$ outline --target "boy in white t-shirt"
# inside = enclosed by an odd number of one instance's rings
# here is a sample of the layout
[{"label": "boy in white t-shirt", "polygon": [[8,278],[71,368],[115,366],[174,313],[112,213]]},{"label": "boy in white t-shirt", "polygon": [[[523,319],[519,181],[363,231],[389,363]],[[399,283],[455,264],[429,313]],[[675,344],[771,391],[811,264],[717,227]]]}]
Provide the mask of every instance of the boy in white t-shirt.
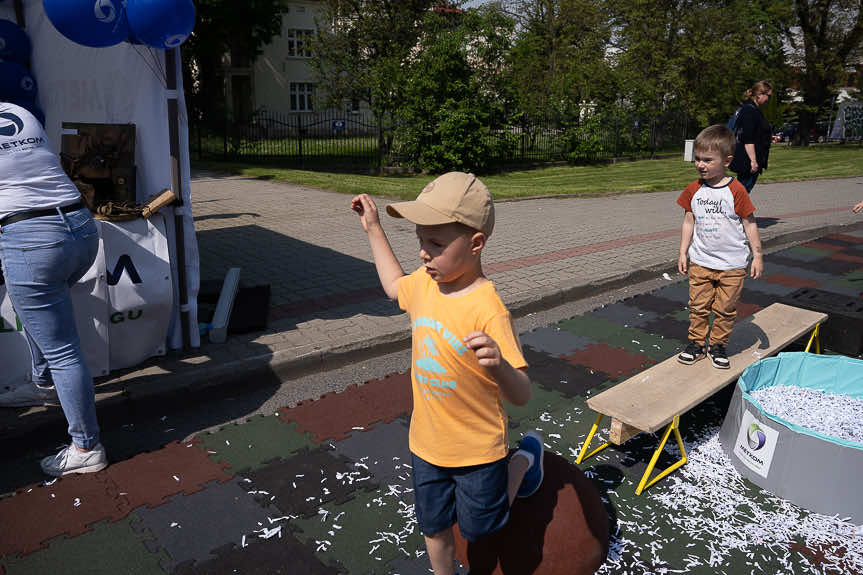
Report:
[{"label": "boy in white t-shirt", "polygon": [[[695,167],[701,177],[687,186],[676,202],[686,210],[682,226],[678,268],[680,273],[689,275],[690,290],[689,299],[690,325],[688,334],[689,344],[677,357],[681,363],[692,364],[704,357],[705,351],[716,368],[730,369],[726,347],[736,316],[736,305],[742,289],[751,247],[752,253],[751,276],[754,280],[761,276],[763,269],[762,249],[754,213],[755,209],[746,190],[739,181],[725,174],[732,160],[735,148],[735,135],[724,125],[712,125],[700,132],[694,142]],[[714,314],[713,327],[708,326],[711,310]],[[709,330],[709,345],[706,350],[704,346]]]}]

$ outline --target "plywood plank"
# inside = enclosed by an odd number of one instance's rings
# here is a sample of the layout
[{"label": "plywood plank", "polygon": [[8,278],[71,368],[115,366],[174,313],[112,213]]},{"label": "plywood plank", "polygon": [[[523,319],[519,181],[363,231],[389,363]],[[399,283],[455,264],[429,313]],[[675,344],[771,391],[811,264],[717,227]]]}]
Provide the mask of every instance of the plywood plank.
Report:
[{"label": "plywood plank", "polygon": [[775,303],[736,323],[727,349],[732,368],[724,370],[713,367],[708,357],[690,366],[679,363],[675,356],[657,364],[608,390],[587,400],[587,404],[592,410],[644,431],[655,432],[671,421],[675,414],[683,414],[726,385],[736,380],[748,366],[758,360],[777,353],[827,319],[827,314]]}]

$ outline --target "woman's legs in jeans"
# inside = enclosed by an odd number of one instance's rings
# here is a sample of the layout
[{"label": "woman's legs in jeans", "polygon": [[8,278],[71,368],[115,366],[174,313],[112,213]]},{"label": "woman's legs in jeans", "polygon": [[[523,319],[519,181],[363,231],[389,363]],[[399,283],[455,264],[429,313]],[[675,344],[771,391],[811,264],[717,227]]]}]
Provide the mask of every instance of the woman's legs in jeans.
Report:
[{"label": "woman's legs in jeans", "polygon": [[[69,288],[93,265],[98,249],[98,231],[88,211],[80,210],[67,214],[29,219],[6,226],[0,230],[0,249],[9,297],[31,344],[35,376],[46,363],[70,428],[73,444],[86,451],[99,443],[99,430],[96,415],[92,377],[84,359],[77,332]],[[36,378],[36,383],[48,383]]]}]

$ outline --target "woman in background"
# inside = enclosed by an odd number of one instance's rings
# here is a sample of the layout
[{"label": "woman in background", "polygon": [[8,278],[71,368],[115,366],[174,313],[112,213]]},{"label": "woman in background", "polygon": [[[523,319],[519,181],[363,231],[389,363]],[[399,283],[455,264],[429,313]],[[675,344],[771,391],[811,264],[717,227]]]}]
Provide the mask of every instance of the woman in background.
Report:
[{"label": "woman in background", "polygon": [[769,152],[772,139],[772,126],[766,119],[760,109],[769,101],[773,91],[771,84],[766,81],[758,81],[744,95],[744,102],[740,109],[734,124],[734,131],[737,143],[734,158],[729,169],[737,174],[737,178],[749,193],[752,190],[760,173],[767,168]]}]

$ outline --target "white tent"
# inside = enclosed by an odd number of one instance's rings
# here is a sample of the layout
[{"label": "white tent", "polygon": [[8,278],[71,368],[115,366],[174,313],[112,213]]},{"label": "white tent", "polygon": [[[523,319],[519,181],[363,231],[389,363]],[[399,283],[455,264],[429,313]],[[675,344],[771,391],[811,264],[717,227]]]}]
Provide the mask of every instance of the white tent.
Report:
[{"label": "white tent", "polygon": [[[109,336],[115,319],[109,305],[107,327],[96,325],[91,331],[104,337],[113,337],[112,346],[130,344],[130,338],[147,337],[158,341],[149,355],[163,353],[166,347],[200,346],[197,324],[197,293],[199,281],[199,260],[191,210],[187,118],[182,87],[182,76],[178,49],[169,52],[126,43],[104,48],[91,48],[73,43],[58,33],[45,14],[41,0],[25,0],[18,6],[24,9],[17,14],[12,1],[0,2],[0,18],[21,22],[32,43],[31,71],[39,86],[39,102],[46,116],[46,132],[55,150],[59,152],[63,122],[136,124],[136,136],[137,202],[170,187],[182,200],[181,205],[163,209],[158,217],[104,233],[103,225],[101,258],[116,252],[116,257],[135,251],[170,266],[170,278],[162,274],[165,283],[158,289],[114,282],[114,297],[132,299],[140,304],[158,292],[170,309],[161,314],[166,320],[152,323],[148,329],[157,333],[140,334],[128,329]],[[94,269],[92,275],[94,284],[84,289],[90,300],[105,297],[106,288],[97,285],[106,275],[105,270]],[[7,365],[13,358],[5,357],[12,348],[3,337],[24,337],[0,332],[0,363]],[[8,317],[9,310],[5,309],[2,317],[7,326],[15,320]],[[129,366],[111,362],[110,369]],[[0,285],[0,303],[6,294]],[[171,289],[174,295],[165,298],[165,292]],[[104,369],[95,369],[94,374],[106,373]],[[84,325],[82,341],[89,328]],[[108,263],[108,276],[113,267]]]}]

